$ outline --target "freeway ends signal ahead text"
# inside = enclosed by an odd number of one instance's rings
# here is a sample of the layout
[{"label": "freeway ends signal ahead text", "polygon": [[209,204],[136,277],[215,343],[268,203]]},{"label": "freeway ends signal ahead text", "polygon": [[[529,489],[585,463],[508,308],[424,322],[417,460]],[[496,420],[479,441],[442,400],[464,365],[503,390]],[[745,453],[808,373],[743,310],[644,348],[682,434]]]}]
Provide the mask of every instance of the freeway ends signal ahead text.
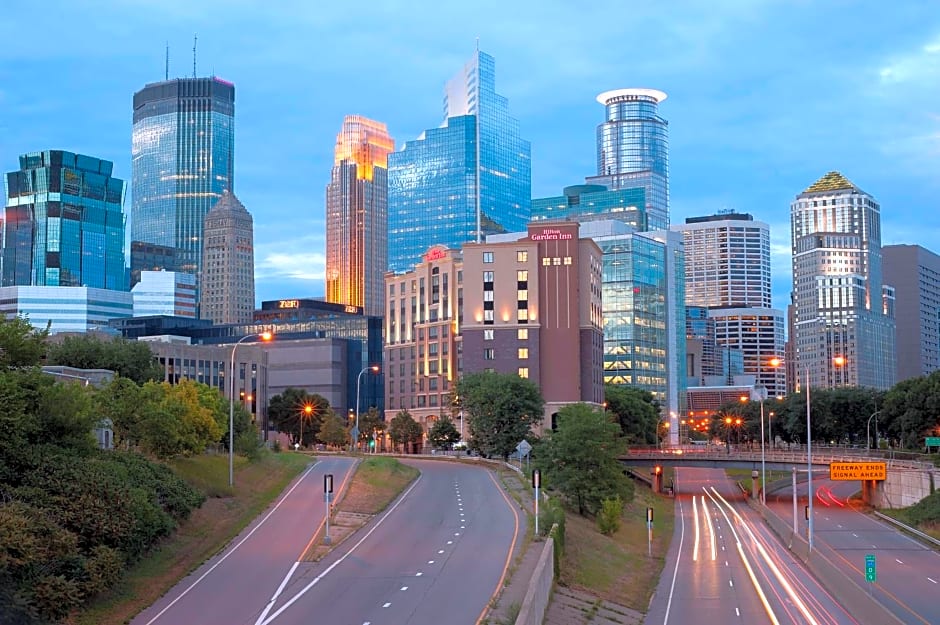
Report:
[{"label": "freeway ends signal ahead text", "polygon": [[839,481],[874,480],[885,481],[887,472],[886,463],[882,462],[832,462],[830,465],[830,480]]}]

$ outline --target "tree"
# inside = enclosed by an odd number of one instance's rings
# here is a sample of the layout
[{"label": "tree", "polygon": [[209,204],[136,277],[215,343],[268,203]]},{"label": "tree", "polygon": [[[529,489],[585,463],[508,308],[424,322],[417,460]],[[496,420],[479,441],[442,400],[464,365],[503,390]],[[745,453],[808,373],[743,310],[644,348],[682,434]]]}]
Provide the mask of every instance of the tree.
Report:
[{"label": "tree", "polygon": [[620,427],[601,412],[584,403],[567,405],[559,412],[557,430],[549,433],[535,449],[535,463],[542,470],[543,480],[547,487],[557,489],[567,501],[576,507],[580,515],[593,514],[598,511],[603,500],[620,497],[622,501],[629,502],[633,497],[633,485],[626,476],[618,457],[622,454],[624,444],[620,434]]},{"label": "tree", "polygon": [[402,447],[410,443],[420,442],[423,435],[423,429],[420,423],[414,420],[408,411],[403,409],[396,414],[389,424],[389,435],[391,440],[394,445]]},{"label": "tree", "polygon": [[337,415],[330,409],[323,417],[322,423],[319,434],[320,440],[325,444],[337,447],[345,446],[349,439],[349,433],[346,427],[345,420]]},{"label": "tree", "polygon": [[128,378],[117,376],[108,384],[98,389],[95,394],[95,404],[98,414],[104,419],[110,420],[114,436],[114,443],[116,447],[130,448],[137,445],[139,438],[139,428],[141,417],[141,388],[133,381]]},{"label": "tree", "polygon": [[359,442],[363,442],[367,444],[377,434],[385,431],[386,424],[377,408],[371,407],[367,412],[359,415]]},{"label": "tree", "polygon": [[619,424],[627,444],[655,444],[657,428],[660,416],[659,405],[649,391],[633,387],[618,385],[606,384],[604,388],[604,395],[607,412],[614,417]]},{"label": "tree", "polygon": [[514,374],[501,374],[493,372],[465,374],[457,383],[455,393],[460,399],[464,417],[468,422],[471,448],[479,450],[484,456],[507,458],[515,449],[519,442],[532,436],[532,426],[541,422],[543,417],[544,401],[537,386],[529,380]]},{"label": "tree", "polygon": [[146,342],[117,339],[104,340],[88,335],[66,336],[61,342],[49,344],[48,359],[49,364],[69,366],[84,369],[108,369],[139,384],[163,379],[163,371],[155,361],[150,347]]},{"label": "tree", "polygon": [[432,446],[439,449],[450,449],[453,444],[457,443],[460,439],[460,433],[450,418],[443,416],[430,428],[428,435],[428,439]]},{"label": "tree", "polygon": [[[327,399],[318,394],[309,394],[305,390],[293,387],[289,387],[282,393],[271,398],[268,405],[268,414],[270,421],[278,431],[287,433],[292,444],[297,443],[306,446],[320,439],[318,438],[323,418],[331,408]],[[301,422],[303,422],[303,441],[301,441]]]},{"label": "tree", "polygon": [[21,317],[0,320],[0,370],[5,370],[39,366],[47,351],[46,340],[49,332],[48,327],[44,330],[38,330],[29,324],[28,319]]},{"label": "tree", "polygon": [[936,436],[940,431],[940,376],[940,372],[934,372],[929,375],[902,381],[886,393],[882,411],[879,417],[879,431],[885,432],[893,439],[897,440],[902,447],[910,449],[923,448],[925,436]]}]

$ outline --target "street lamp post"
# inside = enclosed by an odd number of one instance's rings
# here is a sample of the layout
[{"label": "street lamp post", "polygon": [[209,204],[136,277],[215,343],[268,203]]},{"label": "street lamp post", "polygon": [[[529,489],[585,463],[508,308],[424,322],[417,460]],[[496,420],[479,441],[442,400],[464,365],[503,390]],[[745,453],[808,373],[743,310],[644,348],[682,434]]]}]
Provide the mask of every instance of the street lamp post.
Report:
[{"label": "street lamp post", "polygon": [[264,342],[270,341],[272,337],[271,332],[264,332],[260,334],[249,334],[236,341],[232,348],[230,368],[230,392],[229,431],[229,485],[231,488],[234,484],[233,468],[234,456],[234,414],[235,392],[235,356],[238,345],[247,340],[252,339],[259,339]]},{"label": "street lamp post", "polygon": [[813,514],[813,490],[811,432],[811,405],[809,375],[808,368],[804,368],[806,388],[806,404],[807,426],[807,457],[808,511],[808,549],[811,554],[813,548],[813,531],[814,527]]},{"label": "street lamp post", "polygon": [[380,368],[376,365],[371,365],[363,368],[359,373],[357,377],[356,400],[355,425],[352,438],[353,448],[357,447],[359,432],[360,392],[362,375],[368,371],[378,372]]},{"label": "street lamp post", "polygon": [[870,455],[871,445],[870,426],[872,418],[875,418],[875,436],[876,448],[878,445],[878,441],[877,420],[875,417],[882,411],[878,410],[869,417],[867,422],[866,429],[867,437],[866,454]]}]

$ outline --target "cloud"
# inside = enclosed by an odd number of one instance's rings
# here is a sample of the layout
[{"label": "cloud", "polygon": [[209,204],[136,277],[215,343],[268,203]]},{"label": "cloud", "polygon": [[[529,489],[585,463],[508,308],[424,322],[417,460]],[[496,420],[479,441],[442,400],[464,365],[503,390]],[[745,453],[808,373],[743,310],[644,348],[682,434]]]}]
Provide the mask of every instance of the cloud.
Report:
[{"label": "cloud", "polygon": [[917,49],[895,57],[879,69],[878,73],[881,83],[887,85],[894,85],[906,83],[915,83],[922,85],[931,79],[940,75],[940,34],[927,43]]},{"label": "cloud", "polygon": [[[305,237],[300,239],[290,240],[284,240],[256,245],[255,281],[266,280],[290,279],[323,282],[325,274],[325,255],[318,250],[323,248],[322,240],[315,237]],[[300,250],[295,253],[288,250]]]}]

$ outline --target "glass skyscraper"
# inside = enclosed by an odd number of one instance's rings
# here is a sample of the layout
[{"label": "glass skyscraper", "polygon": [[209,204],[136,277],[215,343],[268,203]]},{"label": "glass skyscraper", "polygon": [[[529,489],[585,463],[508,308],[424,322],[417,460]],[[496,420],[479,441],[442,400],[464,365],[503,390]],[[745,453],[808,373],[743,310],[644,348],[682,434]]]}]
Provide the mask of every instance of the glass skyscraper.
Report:
[{"label": "glass skyscraper", "polygon": [[531,143],[521,138],[518,121],[509,115],[507,98],[496,93],[494,58],[477,50],[473,57],[445,87],[443,127],[428,130],[415,140],[406,142],[402,150],[388,155],[388,268],[401,273],[414,266],[429,247],[436,244],[458,249],[466,242],[482,240],[486,235],[524,230],[528,221],[531,196]]},{"label": "glass skyscraper", "polygon": [[20,170],[6,174],[7,197],[4,217],[2,286],[69,286],[128,291],[124,252],[125,218],[123,211],[125,182],[112,176],[113,164],[108,161],[60,150],[49,150],[20,156]]},{"label": "glass skyscraper", "polygon": [[564,188],[562,196],[558,196],[532,199],[531,208],[531,221],[573,219],[582,222],[601,220],[615,220],[625,224],[638,231],[646,231],[648,224],[646,213],[645,190],[641,188],[626,188],[612,191],[601,185],[572,185]]},{"label": "glass skyscraper", "polygon": [[326,301],[361,308],[365,314],[381,316],[384,312],[384,277],[388,264],[387,242],[388,228],[387,198],[388,192],[387,158],[394,149],[394,140],[389,136],[386,125],[361,116],[347,116],[337,137],[331,180],[326,189]]},{"label": "glass skyscraper", "polygon": [[[175,248],[177,266],[165,268],[198,275],[202,258],[203,222],[207,213],[226,190],[233,191],[234,129],[234,85],[217,77],[176,79],[149,84],[133,95],[133,109],[131,239],[135,241]],[[131,269],[154,269],[153,265],[141,267],[132,250]]]},{"label": "glass skyscraper", "polygon": [[808,377],[810,387],[862,386],[886,390],[896,383],[894,289],[883,284],[882,266],[880,206],[873,197],[860,189],[838,172],[829,172],[796,197],[791,204],[791,222],[794,318],[791,333],[797,367],[796,376],[801,384]]},{"label": "glass skyscraper", "polygon": [[669,228],[668,141],[668,122],[658,114],[658,104],[667,98],[664,92],[651,89],[619,89],[602,93],[596,99],[606,107],[606,120],[597,127],[597,175],[586,179],[586,183],[603,185],[612,190],[637,187],[645,188],[648,225],[650,230]]}]

